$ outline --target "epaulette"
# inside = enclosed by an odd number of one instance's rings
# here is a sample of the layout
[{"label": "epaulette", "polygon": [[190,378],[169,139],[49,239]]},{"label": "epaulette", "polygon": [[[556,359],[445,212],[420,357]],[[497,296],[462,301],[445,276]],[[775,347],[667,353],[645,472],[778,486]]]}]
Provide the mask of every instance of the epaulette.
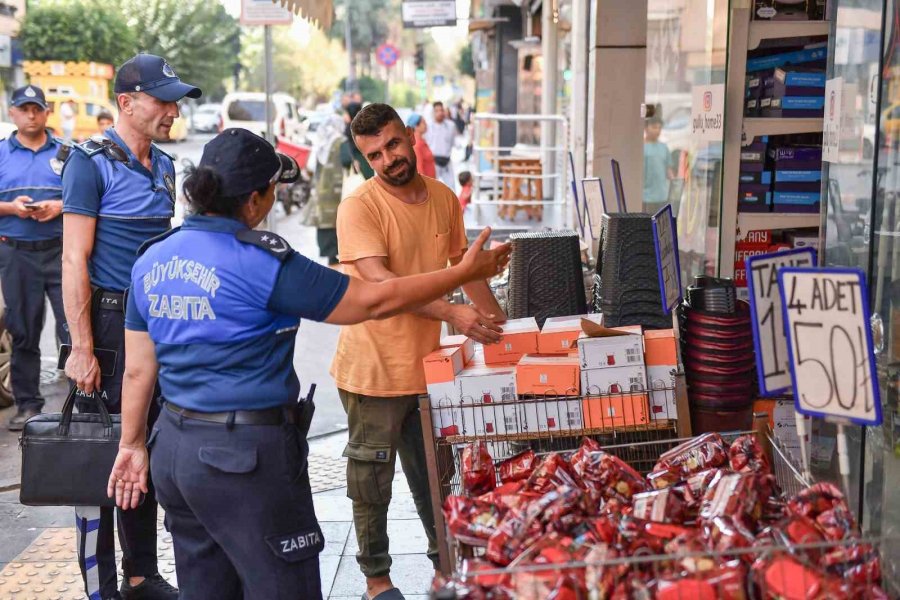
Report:
[{"label": "epaulette", "polygon": [[75,147],[84,152],[89,156],[93,156],[104,151],[104,145],[97,141],[93,137],[79,144],[76,144]]},{"label": "epaulette", "polygon": [[149,239],[142,243],[139,248],[137,252],[137,256],[141,256],[150,246],[167,238],[176,232],[180,230],[180,227],[175,227],[159,235]]},{"label": "epaulette", "polygon": [[293,254],[293,250],[286,240],[276,234],[269,232],[256,230],[244,229],[236,232],[236,238],[241,242],[254,245],[265,250],[282,262]]},{"label": "epaulette", "polygon": [[151,143],[151,147],[157,151],[159,153],[167,157],[174,162],[175,161],[175,157],[160,148],[161,147],[154,143]]},{"label": "epaulette", "polygon": [[121,147],[110,139],[102,135],[96,134],[86,141],[76,146],[83,151],[90,157],[102,153],[111,160],[129,164],[130,161],[127,152]]},{"label": "epaulette", "polygon": [[65,163],[71,153],[72,147],[71,145],[66,144],[61,140],[57,138],[53,139],[59,143],[59,147],[56,154],[55,159],[61,163]]}]

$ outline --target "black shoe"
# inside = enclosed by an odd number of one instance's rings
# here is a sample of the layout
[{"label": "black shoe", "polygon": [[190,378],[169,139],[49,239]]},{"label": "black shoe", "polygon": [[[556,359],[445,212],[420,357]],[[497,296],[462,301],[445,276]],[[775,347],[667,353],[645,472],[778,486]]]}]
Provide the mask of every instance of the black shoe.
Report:
[{"label": "black shoe", "polygon": [[132,587],[127,577],[124,580],[120,589],[123,600],[177,600],[178,596],[178,590],[172,586],[158,573],[145,577],[143,582],[136,586]]},{"label": "black shoe", "polygon": [[38,415],[41,411],[37,409],[29,408],[27,409],[18,409],[16,414],[10,420],[8,424],[8,429],[11,431],[22,431],[27,420],[32,417]]}]

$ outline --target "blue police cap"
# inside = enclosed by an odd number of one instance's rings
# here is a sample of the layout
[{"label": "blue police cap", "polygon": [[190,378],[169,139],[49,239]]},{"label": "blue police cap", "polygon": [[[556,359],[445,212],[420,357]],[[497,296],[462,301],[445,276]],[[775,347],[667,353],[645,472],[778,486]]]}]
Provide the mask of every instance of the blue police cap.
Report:
[{"label": "blue police cap", "polygon": [[198,167],[208,167],[217,172],[222,181],[221,192],[225,196],[240,196],[265,187],[273,183],[292,183],[299,179],[300,173],[299,167],[294,159],[275,151],[271,144],[263,138],[247,130],[238,128],[230,128],[223,131],[205,145]]},{"label": "blue police cap", "polygon": [[149,54],[139,54],[124,63],[118,70],[115,81],[114,88],[115,93],[144,92],[165,102],[171,102],[180,100],[186,96],[192,98],[199,98],[202,93],[199,88],[185,83],[180,80],[170,65],[161,57]]},{"label": "blue police cap", "polygon": [[35,104],[46,110],[48,107],[44,93],[39,87],[32,85],[28,85],[15,89],[12,93],[10,104],[11,106],[20,107],[26,104]]}]

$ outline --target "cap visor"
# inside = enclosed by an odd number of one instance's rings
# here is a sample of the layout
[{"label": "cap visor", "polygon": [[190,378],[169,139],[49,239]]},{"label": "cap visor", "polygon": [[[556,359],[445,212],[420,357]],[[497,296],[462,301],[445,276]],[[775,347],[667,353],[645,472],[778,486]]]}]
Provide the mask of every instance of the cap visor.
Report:
[{"label": "cap visor", "polygon": [[168,84],[150,89],[142,90],[142,91],[165,102],[174,102],[186,97],[197,99],[202,95],[200,88],[186,84],[178,80]]},{"label": "cap visor", "polygon": [[292,158],[280,153],[275,153],[281,162],[281,173],[278,179],[278,183],[295,183],[300,177],[300,170],[296,161]]},{"label": "cap visor", "polygon": [[48,110],[48,105],[45,103],[35,99],[29,98],[23,98],[12,103],[11,106],[20,107],[29,104],[34,104],[40,107],[45,110]]}]

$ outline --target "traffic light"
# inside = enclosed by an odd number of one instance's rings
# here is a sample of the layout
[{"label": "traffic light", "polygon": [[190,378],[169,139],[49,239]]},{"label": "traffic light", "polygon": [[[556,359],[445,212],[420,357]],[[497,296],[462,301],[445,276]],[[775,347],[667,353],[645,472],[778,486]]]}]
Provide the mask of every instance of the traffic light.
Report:
[{"label": "traffic light", "polygon": [[425,50],[423,44],[417,44],[415,52],[415,66],[417,70],[424,70],[425,66]]}]

